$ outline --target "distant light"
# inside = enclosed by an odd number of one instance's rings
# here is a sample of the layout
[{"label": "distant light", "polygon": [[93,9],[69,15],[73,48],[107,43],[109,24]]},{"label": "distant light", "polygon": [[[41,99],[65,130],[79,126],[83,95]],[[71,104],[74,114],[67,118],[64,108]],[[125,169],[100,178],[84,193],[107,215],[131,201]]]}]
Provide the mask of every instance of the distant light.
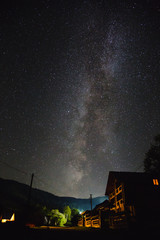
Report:
[{"label": "distant light", "polygon": [[1,221],[2,223],[6,223],[7,219],[2,219]]},{"label": "distant light", "polygon": [[83,209],[79,210],[78,208],[79,214],[82,214],[84,210]]},{"label": "distant light", "polygon": [[158,179],[153,179],[153,184],[155,185],[159,185]]},{"label": "distant light", "polygon": [[10,219],[2,219],[1,222],[4,223],[11,221],[15,221],[15,213],[13,213]]}]

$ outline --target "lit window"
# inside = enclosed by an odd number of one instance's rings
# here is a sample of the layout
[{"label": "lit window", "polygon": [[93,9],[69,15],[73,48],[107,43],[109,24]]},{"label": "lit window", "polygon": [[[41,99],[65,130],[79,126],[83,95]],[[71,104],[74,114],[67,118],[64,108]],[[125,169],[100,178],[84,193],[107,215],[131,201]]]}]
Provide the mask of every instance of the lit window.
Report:
[{"label": "lit window", "polygon": [[155,185],[159,185],[158,179],[153,179],[153,184]]}]

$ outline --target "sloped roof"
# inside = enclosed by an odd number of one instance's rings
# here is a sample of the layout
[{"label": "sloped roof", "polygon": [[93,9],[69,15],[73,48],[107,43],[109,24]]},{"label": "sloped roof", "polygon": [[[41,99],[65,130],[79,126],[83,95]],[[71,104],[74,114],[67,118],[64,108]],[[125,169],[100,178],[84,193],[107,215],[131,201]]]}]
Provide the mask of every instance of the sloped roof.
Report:
[{"label": "sloped roof", "polygon": [[92,213],[91,212],[91,210],[86,210],[82,212],[81,215],[84,215]]},{"label": "sloped roof", "polygon": [[99,204],[95,206],[94,210],[98,210],[104,208],[109,207],[109,200],[106,199],[106,200]]},{"label": "sloped roof", "polygon": [[158,177],[152,174],[150,174],[143,172],[120,172],[113,171],[109,172],[108,182],[107,183],[105,195],[109,195],[113,190],[115,181],[115,179],[121,182],[125,183],[129,185],[130,184],[134,184],[135,186],[140,183],[145,185],[146,184],[152,183],[152,179],[155,178],[159,179],[158,178]]}]

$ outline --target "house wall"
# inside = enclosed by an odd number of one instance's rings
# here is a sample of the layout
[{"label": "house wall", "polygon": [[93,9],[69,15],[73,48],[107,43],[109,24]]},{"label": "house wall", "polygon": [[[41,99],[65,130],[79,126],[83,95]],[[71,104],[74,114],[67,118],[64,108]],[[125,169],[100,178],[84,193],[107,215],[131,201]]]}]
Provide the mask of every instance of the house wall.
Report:
[{"label": "house wall", "polygon": [[111,204],[111,209],[109,210],[114,210],[116,212],[120,212],[124,211],[125,200],[124,187],[123,183],[118,184],[118,187],[115,181],[114,188],[113,193],[112,191],[109,195],[109,200]]},{"label": "house wall", "polygon": [[109,209],[113,212],[110,215],[110,224],[111,228],[122,228],[122,227],[135,224],[140,225],[146,225],[155,222],[160,222],[159,218],[160,214],[160,194],[159,181],[151,178],[141,181],[131,181],[123,183],[118,181],[117,179],[115,180],[114,187],[113,191],[109,195],[109,200],[111,204],[111,208]]},{"label": "house wall", "polygon": [[111,228],[119,228],[131,226],[139,226],[143,225],[145,226],[149,226],[154,223],[160,223],[160,179],[153,176],[149,174],[142,173],[118,172],[110,172],[106,189],[106,195],[109,195],[110,208],[109,219],[109,224]]},{"label": "house wall", "polygon": [[109,200],[111,204],[110,213],[110,218],[109,222],[110,228],[127,228],[130,221],[131,222],[135,222],[135,214],[136,216],[135,206],[130,202],[129,204],[127,196],[126,187],[123,182],[119,182],[116,180],[115,179],[114,189],[109,195]]},{"label": "house wall", "polygon": [[87,214],[82,215],[81,219],[78,221],[78,226],[79,226],[83,227],[81,226],[89,227],[100,228],[101,226],[101,216],[97,211],[97,214],[94,214],[92,217],[91,215],[87,213]]}]

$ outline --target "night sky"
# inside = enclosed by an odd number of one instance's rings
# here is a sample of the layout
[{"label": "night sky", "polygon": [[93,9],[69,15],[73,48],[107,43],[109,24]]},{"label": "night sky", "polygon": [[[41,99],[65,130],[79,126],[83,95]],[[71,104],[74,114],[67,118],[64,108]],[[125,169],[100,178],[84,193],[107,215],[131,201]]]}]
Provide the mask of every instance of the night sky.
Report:
[{"label": "night sky", "polygon": [[94,196],[104,195],[109,171],[143,171],[143,162],[145,155],[149,148],[154,136],[160,133],[160,2],[153,0],[142,1],[138,0],[133,1],[117,0],[96,1],[56,0],[30,0],[12,1],[6,0],[0,3],[0,152],[0,177],[30,184],[31,173],[35,174],[33,186],[50,192],[60,196],[70,196],[88,198],[90,193]]}]

